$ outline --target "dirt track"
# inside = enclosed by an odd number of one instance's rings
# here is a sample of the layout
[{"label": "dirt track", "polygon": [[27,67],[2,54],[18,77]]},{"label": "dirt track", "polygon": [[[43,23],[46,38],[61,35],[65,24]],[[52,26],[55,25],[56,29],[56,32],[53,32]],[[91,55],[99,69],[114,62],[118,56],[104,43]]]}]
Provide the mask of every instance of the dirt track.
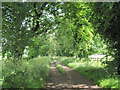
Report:
[{"label": "dirt track", "polygon": [[51,70],[47,79],[47,81],[45,85],[45,89],[51,90],[55,89],[54,90],[58,89],[61,90],[75,90],[73,89],[78,90],[82,90],[80,89],[85,90],[103,90],[97,86],[93,85],[90,80],[84,77],[77,72],[72,69],[68,67],[63,65],[60,63],[58,64],[61,64],[63,68],[66,72],[65,74],[61,74],[56,68],[54,63],[52,60],[51,65]]}]

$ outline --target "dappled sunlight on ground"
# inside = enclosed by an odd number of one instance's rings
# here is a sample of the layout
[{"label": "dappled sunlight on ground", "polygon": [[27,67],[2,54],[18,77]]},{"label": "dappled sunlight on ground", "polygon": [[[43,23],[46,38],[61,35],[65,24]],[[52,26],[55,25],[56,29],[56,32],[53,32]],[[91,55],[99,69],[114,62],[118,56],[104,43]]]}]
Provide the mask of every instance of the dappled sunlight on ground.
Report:
[{"label": "dappled sunlight on ground", "polygon": [[62,83],[54,85],[56,84],[53,83],[48,83],[48,84],[47,88],[60,89],[87,89],[91,90],[95,89],[99,90],[97,89],[101,90],[103,90],[97,86],[93,86],[84,84],[79,84],[75,85],[71,84],[62,84]]},{"label": "dappled sunlight on ground", "polygon": [[92,84],[90,80],[84,77],[77,72],[70,68],[66,66],[65,66],[59,62],[58,65],[59,63],[66,72],[65,74],[61,74],[56,68],[54,63],[52,60],[51,65],[51,70],[49,75],[47,79],[47,81],[45,85],[45,89],[49,89],[47,90],[52,89],[67,90],[71,90],[75,89],[80,90],[80,89],[89,90],[98,89],[96,90],[101,90],[101,88],[93,84]]}]

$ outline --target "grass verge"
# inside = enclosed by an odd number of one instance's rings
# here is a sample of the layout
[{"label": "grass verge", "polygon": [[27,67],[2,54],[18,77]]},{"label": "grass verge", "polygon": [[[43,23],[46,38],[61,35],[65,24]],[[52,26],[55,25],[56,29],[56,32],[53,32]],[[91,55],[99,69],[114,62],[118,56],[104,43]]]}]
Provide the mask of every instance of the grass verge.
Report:
[{"label": "grass verge", "polygon": [[45,80],[48,75],[48,74],[50,67],[49,68],[50,64],[50,60],[52,60],[48,57],[36,57],[38,58],[34,58],[29,60],[28,61],[24,59],[17,63],[16,64],[14,63],[10,60],[3,60],[3,65],[2,69],[3,81],[2,87],[5,88],[24,88],[22,89],[27,88],[43,88]]},{"label": "grass verge", "polygon": [[67,73],[65,71],[60,64],[57,63],[59,62],[55,62],[55,65],[59,72],[63,74]]},{"label": "grass verge", "polygon": [[81,60],[75,60],[75,58],[71,57],[61,57],[63,58],[59,57],[58,58],[63,64],[68,66],[79,72],[79,73],[92,80],[94,84],[96,84],[103,88],[116,88],[114,89],[118,88],[118,80],[119,82],[118,78],[119,80],[118,76],[113,75],[108,73],[105,67],[107,66],[101,62],[95,61],[85,60],[87,59]]}]

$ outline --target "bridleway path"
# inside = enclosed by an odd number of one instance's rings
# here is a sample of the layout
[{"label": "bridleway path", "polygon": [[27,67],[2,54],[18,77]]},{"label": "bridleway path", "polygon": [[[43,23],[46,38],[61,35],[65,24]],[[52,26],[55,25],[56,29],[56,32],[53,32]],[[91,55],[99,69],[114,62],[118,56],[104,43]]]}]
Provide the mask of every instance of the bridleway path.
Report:
[{"label": "bridleway path", "polygon": [[85,90],[102,90],[101,88],[93,84],[92,83],[90,80],[79,74],[79,73],[72,69],[66,66],[65,66],[59,62],[58,64],[61,64],[63,69],[67,72],[64,74],[60,73],[55,66],[54,61],[51,61],[51,69],[45,85],[45,89],[50,90],[75,90],[73,89],[78,90],[82,90],[80,89]]}]

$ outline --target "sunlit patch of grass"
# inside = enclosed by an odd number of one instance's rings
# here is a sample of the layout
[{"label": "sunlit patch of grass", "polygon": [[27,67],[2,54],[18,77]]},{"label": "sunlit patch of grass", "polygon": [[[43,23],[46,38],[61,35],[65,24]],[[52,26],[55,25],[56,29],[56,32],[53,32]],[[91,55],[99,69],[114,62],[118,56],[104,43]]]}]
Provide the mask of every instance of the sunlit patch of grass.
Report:
[{"label": "sunlit patch of grass", "polygon": [[[102,78],[103,76],[104,78],[106,73],[103,68],[98,67],[96,68],[93,66],[91,66],[85,62],[86,63],[82,62],[81,63],[79,62],[74,62],[76,63],[71,63],[67,65],[70,67],[71,67],[82,74],[83,75],[92,80],[97,84],[98,84],[98,79]],[[99,71],[99,75],[98,73]],[[103,73],[104,73],[104,74],[103,75]]]},{"label": "sunlit patch of grass", "polygon": [[99,81],[100,82],[100,86],[107,88],[118,88],[118,79],[116,78],[117,79],[111,78],[106,78]]}]

